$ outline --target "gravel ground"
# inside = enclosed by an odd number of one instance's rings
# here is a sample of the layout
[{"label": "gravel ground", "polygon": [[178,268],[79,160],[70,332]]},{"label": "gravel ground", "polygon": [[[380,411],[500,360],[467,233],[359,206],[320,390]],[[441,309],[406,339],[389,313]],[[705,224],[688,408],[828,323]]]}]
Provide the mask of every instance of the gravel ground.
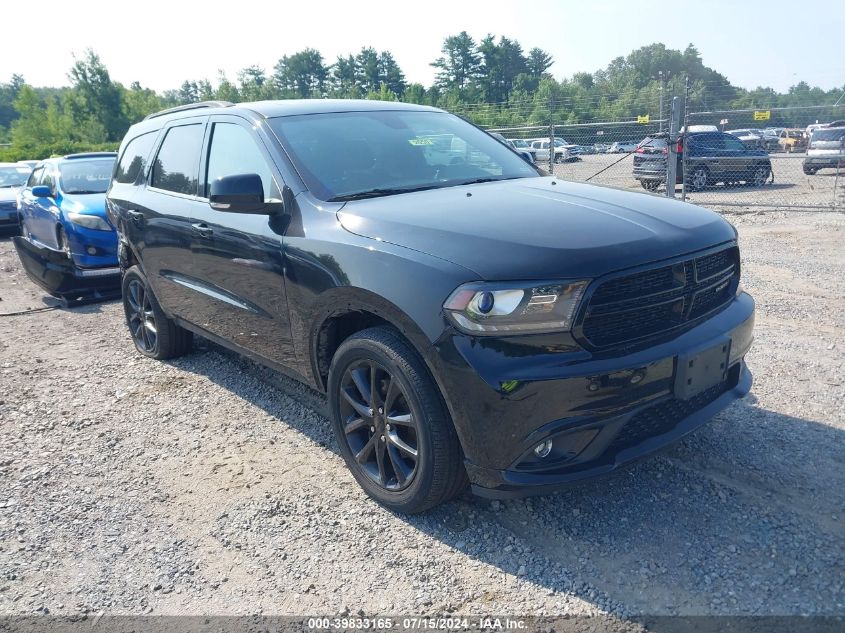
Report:
[{"label": "gravel ground", "polygon": [[[688,193],[688,202],[708,206],[715,206],[727,204],[760,205],[771,207],[782,205],[803,205],[845,208],[845,170],[827,169],[823,169],[811,177],[803,173],[802,165],[805,154],[772,153],[770,157],[775,181],[760,187],[752,187],[741,185],[727,187],[722,184],[711,186],[701,191]],[[596,155],[585,155],[578,161],[555,165],[555,175],[567,180],[582,182],[589,178],[592,183],[643,192],[641,184],[632,177],[633,154],[600,154]],[[681,188],[679,184],[676,189],[678,198],[681,198]],[[659,191],[663,192],[665,188],[661,186]]]},{"label": "gravel ground", "polygon": [[[407,613],[598,614],[627,618],[641,614],[845,615],[845,215],[819,213],[730,215],[740,232],[746,288],[758,299],[757,339],[748,361],[757,379],[753,393],[681,444],[614,477],[549,497],[490,503],[468,496],[419,517],[404,517],[386,511],[364,497],[337,454],[321,395],[199,340],[190,356],[166,364],[145,359],[134,351],[116,302],[0,318],[0,614],[105,612],[119,614],[403,614]],[[52,305],[24,276],[9,239],[0,240],[0,313]]]}]

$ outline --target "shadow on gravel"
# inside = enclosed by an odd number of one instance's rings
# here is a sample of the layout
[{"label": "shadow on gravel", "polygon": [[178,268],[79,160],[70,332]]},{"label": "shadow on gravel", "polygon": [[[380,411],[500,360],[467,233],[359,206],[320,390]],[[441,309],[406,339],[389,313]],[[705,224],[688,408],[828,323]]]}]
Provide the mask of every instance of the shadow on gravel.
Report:
[{"label": "shadow on gravel", "polygon": [[[469,495],[421,516],[396,517],[469,556],[533,583],[548,591],[569,593],[625,616],[673,614],[694,615],[740,615],[845,614],[845,477],[845,432],[827,425],[758,408],[751,398],[734,404],[705,427],[668,450],[610,478],[576,487],[554,496],[489,503]],[[173,362],[176,367],[205,376],[337,454],[322,395],[286,377],[256,365],[214,345],[202,341],[197,346],[219,354],[195,354]],[[265,386],[270,385],[318,415],[291,416],[290,403]]]}]

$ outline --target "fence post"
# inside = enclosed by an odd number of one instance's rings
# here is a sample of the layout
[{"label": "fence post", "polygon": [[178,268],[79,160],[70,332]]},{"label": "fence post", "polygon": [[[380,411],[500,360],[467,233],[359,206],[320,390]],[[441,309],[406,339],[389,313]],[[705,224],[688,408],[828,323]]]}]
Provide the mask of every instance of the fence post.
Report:
[{"label": "fence post", "polygon": [[690,83],[688,74],[685,79],[685,89],[683,106],[684,112],[684,121],[682,139],[682,201],[685,201],[687,196],[687,166],[689,117],[689,104]]},{"label": "fence post", "polygon": [[551,96],[549,99],[549,153],[548,170],[551,175],[554,175],[554,162],[555,156],[554,133],[554,115],[553,113],[554,101]]},{"label": "fence post", "polygon": [[669,132],[667,140],[667,153],[666,196],[670,198],[675,198],[675,188],[677,176],[677,149],[678,133],[681,119],[680,114],[681,106],[679,97],[673,97],[671,103],[669,127]]}]

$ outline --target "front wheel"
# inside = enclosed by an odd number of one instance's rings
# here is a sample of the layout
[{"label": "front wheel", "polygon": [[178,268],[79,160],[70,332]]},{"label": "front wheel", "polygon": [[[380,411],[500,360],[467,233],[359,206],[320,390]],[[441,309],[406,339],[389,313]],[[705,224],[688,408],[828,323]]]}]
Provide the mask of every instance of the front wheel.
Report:
[{"label": "front wheel", "polygon": [[764,186],[769,176],[770,172],[769,168],[763,165],[758,165],[752,169],[749,181],[750,184],[756,187],[760,187]]},{"label": "front wheel", "polygon": [[803,170],[803,171],[805,175],[814,175],[817,173],[817,169],[813,167],[805,166],[804,165]]},{"label": "front wheel", "polygon": [[145,356],[160,360],[176,357],[186,354],[192,347],[192,333],[179,326],[164,314],[144,275],[137,266],[133,266],[124,273],[122,285],[122,294],[125,316],[136,349]]},{"label": "front wheel", "polygon": [[641,180],[641,186],[648,191],[653,192],[657,190],[661,181],[655,180]]},{"label": "front wheel", "polygon": [[700,165],[693,170],[688,181],[690,186],[693,191],[698,191],[703,189],[707,186],[709,179],[709,174],[707,169]]},{"label": "front wheel", "polygon": [[466,479],[459,442],[440,392],[419,355],[397,331],[388,327],[375,327],[356,333],[341,344],[332,361],[328,381],[328,397],[333,427],[341,453],[356,480],[369,496],[392,510],[404,513],[422,512],[455,496],[466,486]]}]

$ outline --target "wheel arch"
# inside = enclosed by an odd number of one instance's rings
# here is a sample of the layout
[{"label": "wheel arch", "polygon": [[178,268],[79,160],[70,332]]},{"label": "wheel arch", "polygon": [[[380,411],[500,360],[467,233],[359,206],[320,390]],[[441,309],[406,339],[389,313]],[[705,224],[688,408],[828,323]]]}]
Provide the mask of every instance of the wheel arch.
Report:
[{"label": "wheel arch", "polygon": [[437,378],[436,366],[437,362],[430,340],[412,318],[392,302],[368,290],[351,287],[338,287],[323,294],[319,306],[313,312],[308,347],[312,372],[316,382],[321,389],[326,390],[329,369],[334,354],[343,341],[361,330],[380,325],[393,327],[406,339],[420,356],[442,393],[442,386]]}]

